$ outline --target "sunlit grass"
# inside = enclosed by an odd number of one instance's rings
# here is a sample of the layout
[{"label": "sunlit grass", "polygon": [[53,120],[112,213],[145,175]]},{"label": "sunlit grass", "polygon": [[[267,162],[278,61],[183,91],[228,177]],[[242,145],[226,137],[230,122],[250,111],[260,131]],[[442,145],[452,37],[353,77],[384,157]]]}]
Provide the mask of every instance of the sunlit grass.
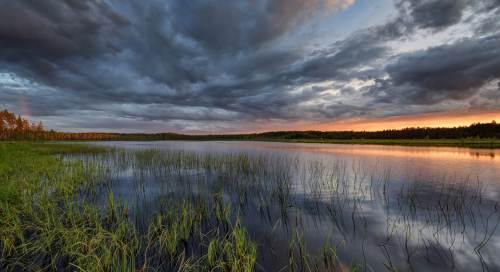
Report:
[{"label": "sunlit grass", "polygon": [[[390,270],[403,265],[386,260],[365,260],[347,250],[350,246],[345,239],[335,240],[336,232],[349,233],[344,218],[351,218],[352,223],[366,222],[363,207],[371,201],[374,193],[379,194],[382,206],[389,209],[394,201],[398,203],[396,213],[387,219],[387,238],[378,243],[381,248],[402,246],[408,262],[429,249],[428,234],[435,235],[445,231],[454,239],[464,226],[470,224],[468,215],[485,206],[489,208],[484,235],[475,249],[478,253],[491,238],[498,224],[497,206],[483,199],[488,185],[468,180],[456,180],[446,176],[434,181],[409,180],[396,189],[390,180],[390,171],[385,170],[381,173],[369,172],[361,164],[340,162],[330,165],[317,161],[302,162],[296,157],[267,156],[227,153],[203,153],[180,150],[157,149],[131,150],[90,145],[11,143],[0,143],[0,246],[1,250],[0,267],[6,271],[24,269],[32,271],[60,270],[99,271],[247,271],[262,270],[265,264],[259,264],[259,254],[269,254],[276,258],[276,271],[357,271],[370,268],[370,263],[377,262]],[[265,231],[265,237],[256,236],[245,228],[246,213],[254,209],[261,214],[262,225],[270,217],[269,209],[277,209],[281,215],[279,220],[271,222],[272,228]],[[327,218],[332,224],[323,244],[318,247],[311,246],[303,223],[310,218],[317,220]],[[277,239],[288,241],[285,246],[273,247]],[[360,229],[368,235],[369,228],[353,226]]]}]

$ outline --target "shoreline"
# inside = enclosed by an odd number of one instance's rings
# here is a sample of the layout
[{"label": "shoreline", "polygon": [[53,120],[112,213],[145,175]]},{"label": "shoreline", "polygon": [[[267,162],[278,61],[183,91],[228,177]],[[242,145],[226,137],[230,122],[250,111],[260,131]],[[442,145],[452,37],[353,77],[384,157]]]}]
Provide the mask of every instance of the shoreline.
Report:
[{"label": "shoreline", "polygon": [[[441,139],[371,139],[282,139],[256,138],[254,139],[234,139],[200,140],[162,140],[140,141],[128,141],[131,142],[145,142],[168,141],[192,141],[196,142],[217,141],[242,141],[246,142],[250,141],[273,142],[296,143],[308,143],[331,144],[364,145],[375,145],[398,146],[411,146],[434,147],[452,147],[475,148],[500,149],[500,139]],[[97,142],[113,142],[115,141],[97,140],[90,140],[86,141],[82,140],[61,140],[59,141],[0,141],[2,143],[16,142],[37,143],[74,143]]]}]

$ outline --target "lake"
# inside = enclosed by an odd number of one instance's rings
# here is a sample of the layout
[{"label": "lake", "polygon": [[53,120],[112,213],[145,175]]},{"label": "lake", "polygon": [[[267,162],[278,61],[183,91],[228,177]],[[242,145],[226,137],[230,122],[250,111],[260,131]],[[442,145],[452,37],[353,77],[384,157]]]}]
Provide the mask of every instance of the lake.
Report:
[{"label": "lake", "polygon": [[[204,142],[162,141],[158,142],[102,142],[89,144],[120,147],[134,154],[132,159],[111,159],[107,165],[112,168],[113,187],[98,192],[103,195],[111,189],[116,198],[126,202],[136,222],[147,222],[167,198],[182,200],[206,193],[207,203],[220,196],[220,202],[231,206],[230,222],[240,222],[252,240],[258,243],[256,271],[277,271],[331,270],[335,269],[369,271],[500,271],[500,236],[496,230],[500,219],[498,204],[500,197],[500,149],[384,146],[222,141]],[[167,156],[178,156],[215,165],[208,167],[182,162],[182,167],[165,167],[177,163],[163,160]],[[190,248],[195,248],[200,239],[192,239]],[[140,167],[133,163],[143,160]]]}]

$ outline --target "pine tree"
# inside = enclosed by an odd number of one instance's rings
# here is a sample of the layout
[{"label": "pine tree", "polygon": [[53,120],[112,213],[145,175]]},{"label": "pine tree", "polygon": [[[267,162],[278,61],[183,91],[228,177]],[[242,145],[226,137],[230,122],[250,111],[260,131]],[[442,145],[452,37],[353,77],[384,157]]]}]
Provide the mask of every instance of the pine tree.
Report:
[{"label": "pine tree", "polygon": [[37,131],[40,132],[44,130],[44,128],[42,123],[41,120],[37,127]]},{"label": "pine tree", "polygon": [[23,121],[20,115],[18,115],[18,117],[16,121],[16,131],[21,132],[23,128]]},{"label": "pine tree", "polygon": [[3,113],[2,111],[0,114],[0,133],[2,133],[3,132],[5,128],[5,125]]}]

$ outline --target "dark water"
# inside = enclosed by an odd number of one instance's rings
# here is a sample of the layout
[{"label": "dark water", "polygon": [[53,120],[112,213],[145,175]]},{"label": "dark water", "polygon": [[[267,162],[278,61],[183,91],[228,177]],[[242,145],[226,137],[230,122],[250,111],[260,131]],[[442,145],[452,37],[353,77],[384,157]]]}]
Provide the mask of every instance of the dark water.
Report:
[{"label": "dark water", "polygon": [[[122,147],[135,150],[149,148],[193,151],[201,153],[234,154],[244,153],[252,156],[283,157],[294,164],[290,197],[285,209],[277,203],[262,205],[263,200],[255,198],[250,194],[240,215],[243,224],[252,238],[259,242],[258,270],[274,271],[287,270],[290,242],[294,244],[294,254],[299,255],[301,245],[308,256],[320,256],[319,250],[324,248],[327,238],[330,248],[335,245],[338,258],[345,268],[353,268],[357,264],[365,264],[361,270],[388,271],[388,266],[404,271],[500,271],[500,235],[497,229],[500,213],[497,208],[500,196],[500,150],[462,148],[308,144],[258,142],[197,142],[165,141],[161,142],[108,142],[96,144]],[[114,186],[115,194],[126,198],[138,192],[130,169],[124,169],[117,174],[120,184]],[[168,194],[175,198],[176,190],[155,185],[143,187],[144,202],[154,202]],[[194,179],[205,174],[193,170],[190,174]],[[313,264],[309,261],[299,269],[304,270]],[[154,180],[156,175],[150,173],[148,178]],[[235,197],[229,194],[227,198]]]}]

